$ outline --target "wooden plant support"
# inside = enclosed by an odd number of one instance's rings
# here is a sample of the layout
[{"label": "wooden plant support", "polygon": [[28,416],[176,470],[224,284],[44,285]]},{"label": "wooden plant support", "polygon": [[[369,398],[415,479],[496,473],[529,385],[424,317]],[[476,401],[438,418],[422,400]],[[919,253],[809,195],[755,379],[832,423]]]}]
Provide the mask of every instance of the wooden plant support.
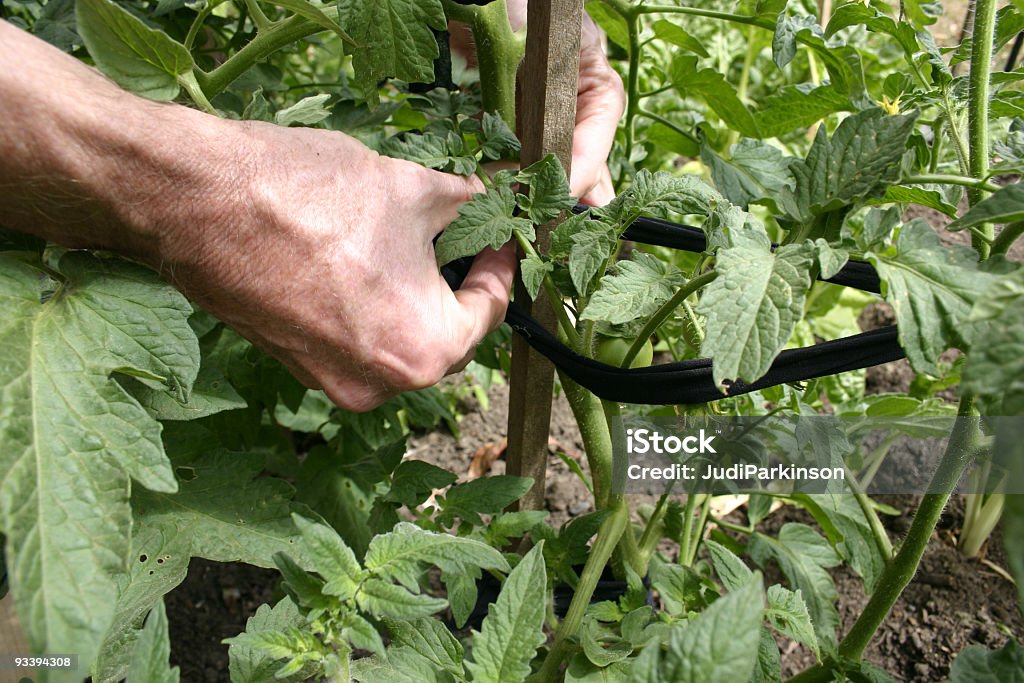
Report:
[{"label": "wooden plant support", "polygon": [[[568,174],[570,170],[573,132],[575,127],[576,101],[583,0],[543,0],[529,3],[525,57],[520,69],[517,93],[518,129],[522,143],[521,163],[524,167],[553,152],[557,156]],[[534,485],[520,501],[519,509],[541,509],[544,505],[546,468],[554,372],[552,364],[528,345],[521,337],[515,336],[513,342],[508,432],[507,473],[515,475],[533,477]],[[556,328],[555,315],[542,290],[536,302],[531,303],[521,281],[517,278],[514,299],[553,333]],[[562,219],[537,228],[537,250],[544,254],[549,250],[550,233]]]}]

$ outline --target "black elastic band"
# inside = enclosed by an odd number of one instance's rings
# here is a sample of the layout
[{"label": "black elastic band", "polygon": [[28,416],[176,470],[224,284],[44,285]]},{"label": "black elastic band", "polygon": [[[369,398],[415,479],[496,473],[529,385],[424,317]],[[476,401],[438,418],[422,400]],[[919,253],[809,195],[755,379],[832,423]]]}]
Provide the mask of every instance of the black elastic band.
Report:
[{"label": "black elastic band", "polygon": [[[602,399],[625,403],[659,405],[696,404],[751,392],[785,383],[792,383],[864,368],[901,359],[906,355],[898,342],[896,326],[891,326],[802,348],[785,350],[778,355],[765,375],[753,383],[736,382],[724,392],[714,384],[711,359],[703,358],[633,369],[624,369],[604,364],[578,354],[561,342],[513,302],[508,309],[505,321],[533,347],[570,378]],[[686,251],[701,253],[706,247],[705,235],[699,228],[681,225],[658,219],[641,217],[631,225],[623,235],[624,239]],[[870,263],[850,260],[829,282],[876,293],[880,291],[879,277]],[[462,259],[444,267],[442,271],[449,284],[455,289],[465,276],[472,259]]]}]

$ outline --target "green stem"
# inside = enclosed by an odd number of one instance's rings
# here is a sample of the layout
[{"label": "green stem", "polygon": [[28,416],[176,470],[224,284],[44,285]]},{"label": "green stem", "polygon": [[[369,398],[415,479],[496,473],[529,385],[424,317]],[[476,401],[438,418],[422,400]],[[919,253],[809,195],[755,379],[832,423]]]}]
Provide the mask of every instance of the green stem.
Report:
[{"label": "green stem", "polygon": [[625,18],[628,30],[628,44],[630,58],[627,75],[627,103],[624,122],[625,132],[625,154],[627,162],[632,158],[632,153],[635,142],[635,120],[639,110],[640,97],[639,92],[639,66],[640,62],[639,17],[635,12],[630,12]]},{"label": "green stem", "polygon": [[661,124],[680,135],[688,139],[695,144],[699,143],[698,139],[691,133],[682,128],[670,120],[658,114],[642,108],[638,108],[636,114],[648,118]]},{"label": "green stem", "polygon": [[756,26],[774,31],[774,22],[763,18],[692,7],[656,5],[642,5],[635,8],[636,13],[641,14],[667,13],[689,15],[721,20],[734,23]]},{"label": "green stem", "polygon": [[[579,345],[579,338],[574,326],[567,314],[560,295],[549,275],[545,275],[542,284],[550,304],[558,320],[559,326],[566,337],[573,346]],[[519,231],[515,231],[516,240],[526,256],[540,259],[533,244],[528,241]]]},{"label": "green stem", "polygon": [[[618,546],[618,558],[628,565],[638,574],[642,576],[647,573],[646,562],[642,559],[635,535],[630,525],[621,537]],[[622,429],[620,405],[616,402],[601,400],[602,408],[612,444],[624,442],[624,434],[616,433]],[[612,493],[609,497],[608,507],[613,508],[623,502],[623,495]],[[612,457],[609,469],[609,479],[614,480],[614,460]]]},{"label": "green stem", "polygon": [[221,115],[214,106],[210,103],[198,81],[194,72],[187,72],[178,76],[178,81],[181,86],[188,94],[195,104],[208,113],[217,116]]},{"label": "green stem", "polygon": [[516,121],[515,95],[517,70],[524,54],[525,42],[512,31],[508,18],[506,0],[498,0],[485,6],[472,8],[472,17],[469,23],[473,35],[480,72],[481,91],[484,111],[498,113],[510,126],[514,126]]},{"label": "green stem", "polygon": [[621,367],[628,369],[646,341],[652,336],[657,329],[679,305],[683,303],[689,296],[710,283],[717,277],[718,273],[712,270],[689,281],[681,288],[650,317],[626,353],[621,363]]},{"label": "green stem", "polygon": [[[989,114],[990,76],[997,5],[997,0],[976,0],[969,78],[968,127],[969,159],[970,175],[980,179],[987,178],[989,169]],[[977,237],[973,240],[975,248],[983,260],[988,256],[994,231],[993,226],[984,224],[981,229],[983,234],[988,236],[988,243]],[[969,202],[972,206],[983,200],[987,195],[983,190],[971,189],[968,193]]]},{"label": "green stem", "polygon": [[646,565],[659,539],[661,532],[664,527],[663,522],[667,509],[666,505],[668,498],[668,492],[660,496],[657,504],[640,538],[637,543],[641,557]]},{"label": "green stem", "polygon": [[1006,225],[992,243],[991,250],[991,255],[1005,255],[1014,242],[1024,233],[1024,221]]},{"label": "green stem", "polygon": [[691,554],[690,548],[692,541],[692,531],[696,508],[704,494],[698,494],[690,492],[687,496],[687,500],[685,508],[683,512],[683,527],[679,541],[680,548],[679,553],[679,564],[687,565],[686,560]]},{"label": "green stem", "polygon": [[197,14],[190,27],[184,42],[185,49],[191,50],[199,31],[206,19],[218,5],[222,4],[223,0],[213,0],[205,5]]},{"label": "green stem", "polygon": [[567,649],[568,640],[575,635],[589,606],[593,593],[604,570],[623,533],[628,531],[629,517],[628,506],[620,499],[615,508],[602,524],[592,547],[567,613],[556,632],[554,642],[538,673],[529,679],[538,683],[556,680]]},{"label": "green stem", "polygon": [[[973,399],[966,395],[961,401],[958,418],[953,429],[945,452],[928,488],[931,493],[925,494],[917,510],[910,528],[899,550],[882,572],[875,589],[860,616],[838,646],[838,661],[859,660],[874,634],[916,572],[929,540],[954,488],[975,452],[974,444],[978,435],[978,418],[972,417]],[[789,679],[789,683],[831,682],[836,661],[831,658]]]},{"label": "green stem", "polygon": [[599,399],[560,371],[559,379],[579,428],[592,479],[596,509],[601,510],[608,508],[611,497],[612,465],[612,444],[610,431]]},{"label": "green stem", "polygon": [[982,179],[950,174],[921,174],[917,175],[904,177],[900,182],[904,184],[941,184],[954,185],[966,187],[977,191],[994,192],[1000,190],[1000,186]]},{"label": "green stem", "polygon": [[893,557],[893,548],[892,543],[880,519],[870,498],[862,489],[854,476],[851,474],[846,478],[860,508],[871,529],[877,547],[881,555],[888,561]]},{"label": "green stem", "polygon": [[273,27],[273,22],[270,21],[259,5],[257,0],[245,0],[249,13],[258,32],[263,32],[269,30]]}]

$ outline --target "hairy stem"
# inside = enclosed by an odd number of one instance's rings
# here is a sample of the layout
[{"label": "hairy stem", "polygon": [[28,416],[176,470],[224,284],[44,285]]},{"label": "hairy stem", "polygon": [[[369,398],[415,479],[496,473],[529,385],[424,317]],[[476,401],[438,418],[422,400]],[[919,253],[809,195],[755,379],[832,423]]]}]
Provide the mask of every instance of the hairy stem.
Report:
[{"label": "hairy stem", "polygon": [[[989,170],[989,110],[990,78],[997,0],[976,0],[975,19],[969,76],[970,92],[968,107],[969,174],[980,179],[986,178]],[[984,260],[989,254],[994,230],[991,225],[983,225],[981,229],[982,234],[988,236],[988,242],[976,236],[973,240],[975,248]],[[969,202],[973,206],[988,196],[984,190],[970,188],[968,192]]]},{"label": "hairy stem", "polygon": [[[973,416],[973,399],[966,395],[961,401],[957,419],[941,461],[918,508],[910,528],[898,552],[886,565],[875,589],[860,616],[840,643],[838,649],[838,660],[859,660],[880,625],[888,615],[899,596],[914,576],[940,516],[964,470],[976,452],[974,445],[979,435],[979,420]],[[789,683],[831,682],[836,661],[830,658],[790,679]]]},{"label": "hairy stem", "polygon": [[629,368],[635,358],[646,342],[675,309],[681,305],[688,297],[714,280],[718,275],[717,271],[711,271],[690,280],[682,287],[649,318],[632,344],[625,355],[620,365],[624,368]]},{"label": "hairy stem", "polygon": [[941,184],[954,185],[966,187],[972,190],[984,192],[994,192],[999,190],[1000,186],[982,179],[950,174],[921,174],[903,178],[901,182],[907,184]]}]

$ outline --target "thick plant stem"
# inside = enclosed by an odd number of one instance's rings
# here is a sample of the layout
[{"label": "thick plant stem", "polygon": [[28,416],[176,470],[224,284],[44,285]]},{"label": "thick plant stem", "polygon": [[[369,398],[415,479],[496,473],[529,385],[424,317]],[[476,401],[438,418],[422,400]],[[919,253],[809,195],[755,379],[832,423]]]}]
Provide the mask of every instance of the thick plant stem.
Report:
[{"label": "thick plant stem", "polygon": [[1024,233],[1024,221],[1006,225],[992,243],[991,251],[991,255],[1005,255],[1014,242]]},{"label": "thick plant stem", "polygon": [[555,634],[554,644],[537,674],[529,679],[531,682],[542,683],[556,680],[563,660],[566,654],[567,640],[575,635],[589,606],[594,591],[606,565],[624,532],[629,533],[629,511],[625,501],[620,498],[609,516],[601,525],[585,565],[568,611]]},{"label": "thick plant stem", "polygon": [[[898,552],[886,566],[875,589],[860,616],[839,644],[838,655],[840,660],[859,660],[880,625],[887,616],[904,589],[914,576],[940,516],[964,470],[977,452],[974,446],[979,434],[979,420],[973,416],[973,400],[968,395],[961,400],[958,418],[950,437],[946,450],[929,486],[930,493],[924,495],[908,532]],[[831,681],[836,662],[830,659],[790,679],[788,683],[806,683]]]},{"label": "thick plant stem", "polygon": [[[970,174],[979,180],[987,177],[989,169],[989,113],[990,79],[997,0],[977,0],[975,7],[975,22],[973,35],[969,78],[970,92],[968,109],[969,159]],[[994,231],[990,224],[981,227],[981,234],[988,237],[988,243],[981,237],[973,239],[974,246],[984,260],[989,254]],[[970,204],[975,205],[987,196],[983,190],[971,189],[968,193]]]},{"label": "thick plant stem", "polygon": [[579,428],[592,479],[596,510],[607,509],[611,496],[612,458],[612,443],[608,424],[600,400],[563,373],[559,372],[560,381]]},{"label": "thick plant stem", "polygon": [[498,0],[482,7],[473,8],[471,26],[478,59],[483,107],[485,111],[498,113],[510,127],[516,123],[515,95],[516,91],[516,73],[523,56],[525,44],[512,30],[508,18],[505,0]]}]

